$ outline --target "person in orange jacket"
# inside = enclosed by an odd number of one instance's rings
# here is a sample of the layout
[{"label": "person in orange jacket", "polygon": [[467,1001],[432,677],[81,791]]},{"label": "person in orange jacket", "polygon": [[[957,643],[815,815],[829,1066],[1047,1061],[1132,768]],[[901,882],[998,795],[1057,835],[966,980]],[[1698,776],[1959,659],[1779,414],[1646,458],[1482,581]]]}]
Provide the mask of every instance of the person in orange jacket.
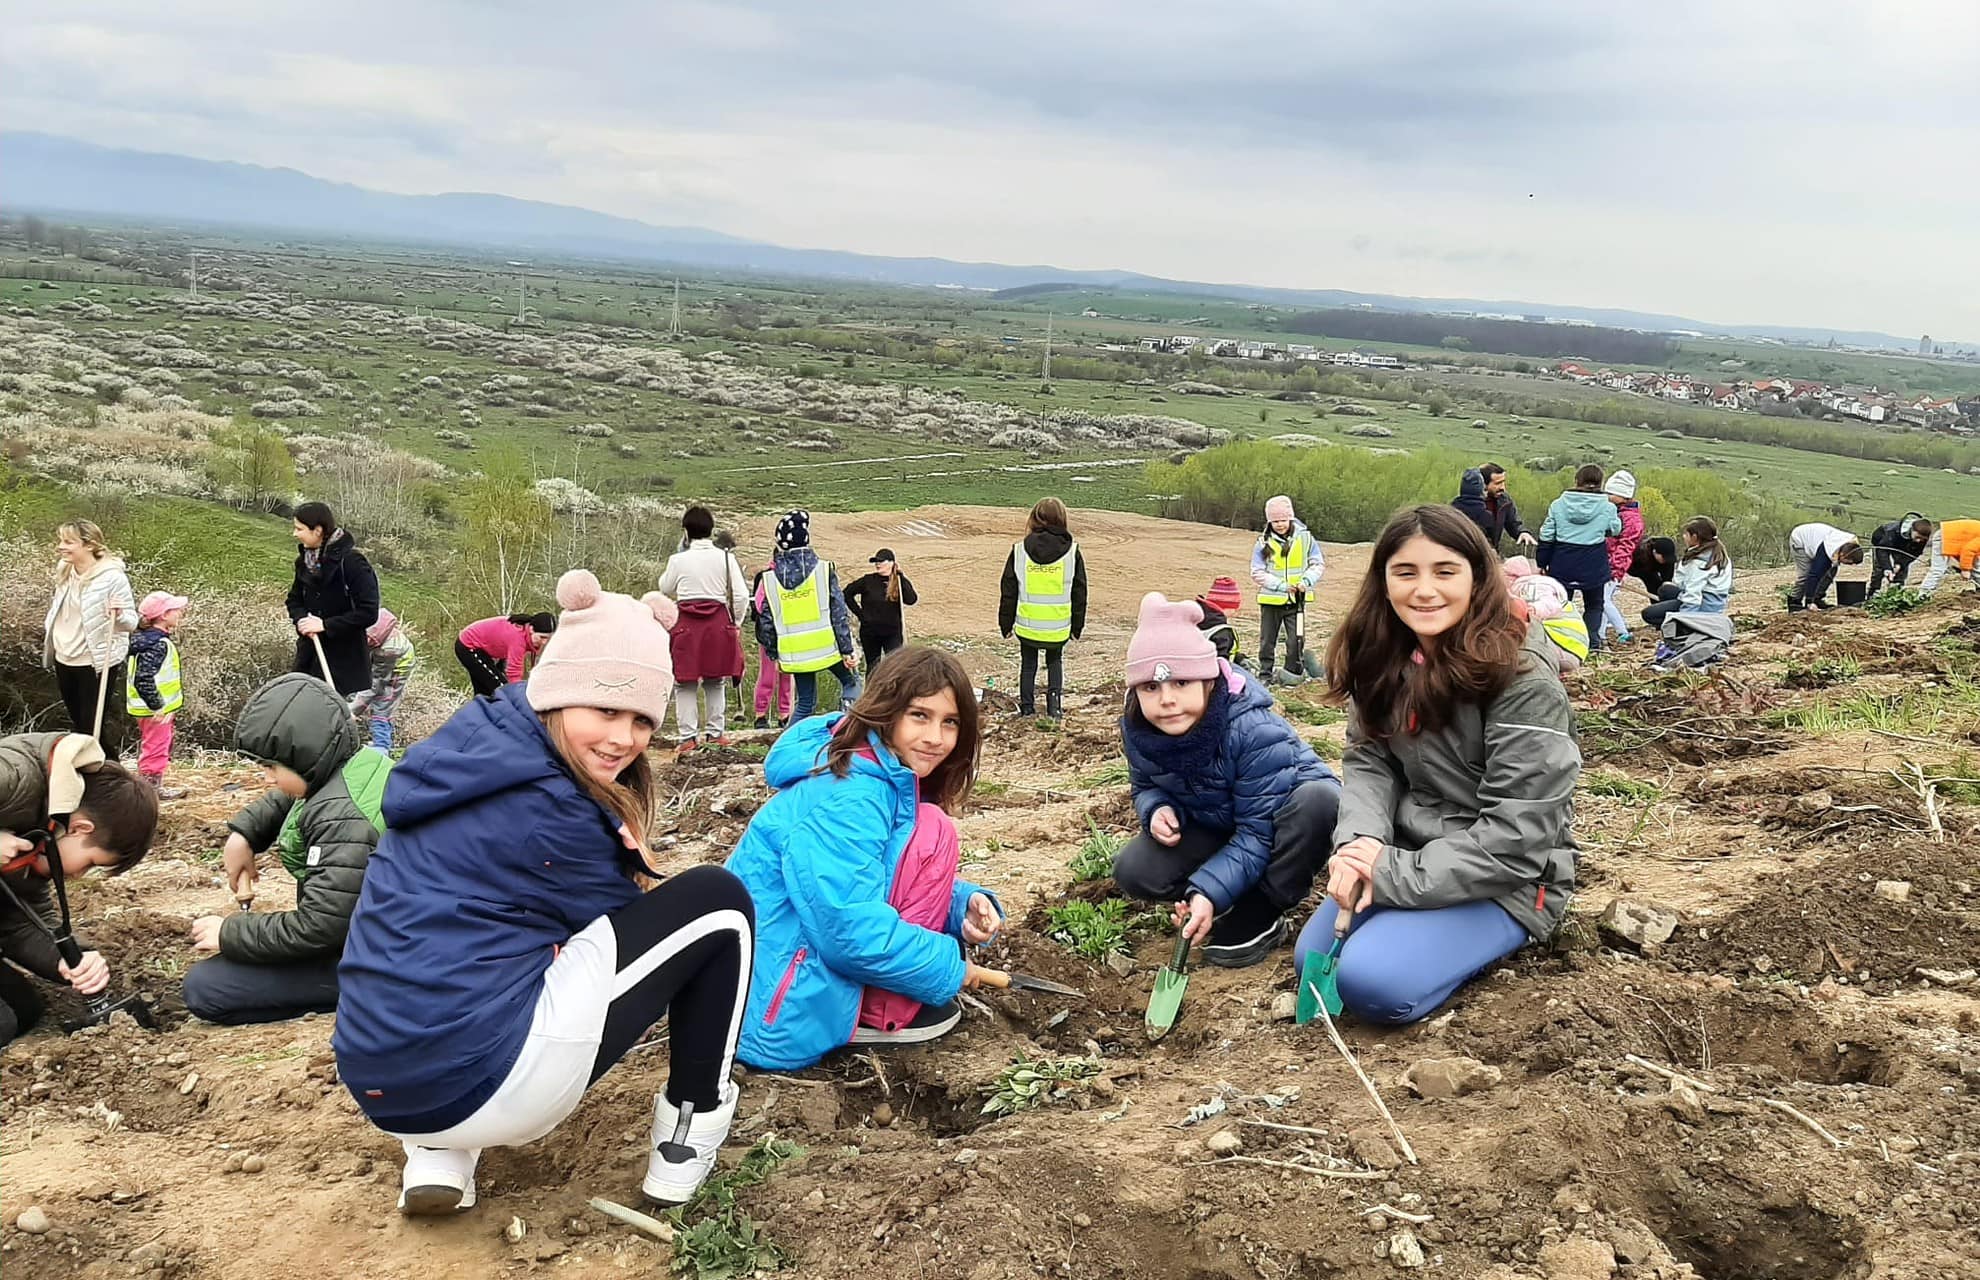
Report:
[{"label": "person in orange jacket", "polygon": [[1967,577],[1980,591],[1980,518],[1944,521],[1933,534],[1927,547],[1932,565],[1920,588],[1926,595],[1933,592],[1949,568],[1956,564],[1960,575]]}]

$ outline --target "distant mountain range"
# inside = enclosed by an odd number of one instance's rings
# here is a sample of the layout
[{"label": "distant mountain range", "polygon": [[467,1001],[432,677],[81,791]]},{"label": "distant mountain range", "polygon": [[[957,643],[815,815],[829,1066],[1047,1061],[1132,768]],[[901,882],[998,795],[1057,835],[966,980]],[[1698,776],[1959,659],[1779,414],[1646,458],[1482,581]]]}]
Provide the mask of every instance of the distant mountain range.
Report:
[{"label": "distant mountain range", "polygon": [[135,219],[203,223],[498,249],[513,253],[584,256],[896,284],[997,290],[1044,283],[1173,292],[1296,307],[1372,306],[1380,309],[1528,315],[1637,329],[1667,330],[1910,349],[1917,341],[1882,333],[1757,324],[1715,325],[1678,316],[1506,300],[1413,297],[1332,290],[1302,290],[1173,280],[1120,270],[1073,270],[783,247],[695,227],[660,226],[576,207],[481,193],[401,195],[320,179],[295,170],[104,147],[43,133],[0,131],[0,212],[96,213]]}]

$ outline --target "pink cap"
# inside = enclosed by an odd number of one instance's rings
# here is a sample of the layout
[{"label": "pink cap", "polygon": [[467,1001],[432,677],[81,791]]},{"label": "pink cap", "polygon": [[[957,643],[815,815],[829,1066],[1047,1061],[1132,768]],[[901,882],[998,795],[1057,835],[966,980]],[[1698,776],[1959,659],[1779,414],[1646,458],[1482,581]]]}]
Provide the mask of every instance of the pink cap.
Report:
[{"label": "pink cap", "polygon": [[155,621],[171,611],[186,608],[189,602],[187,597],[174,595],[163,591],[155,591],[148,594],[139,605],[138,611],[141,622],[150,622]]}]

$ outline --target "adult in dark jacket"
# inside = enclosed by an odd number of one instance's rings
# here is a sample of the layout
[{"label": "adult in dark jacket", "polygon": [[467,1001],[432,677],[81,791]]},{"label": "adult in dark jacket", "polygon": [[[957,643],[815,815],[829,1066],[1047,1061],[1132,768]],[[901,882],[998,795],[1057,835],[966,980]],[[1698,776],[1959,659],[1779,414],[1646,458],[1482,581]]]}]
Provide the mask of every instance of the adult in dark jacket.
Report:
[{"label": "adult in dark jacket", "polygon": [[[1038,663],[1042,657],[1047,671],[1047,716],[1057,719],[1062,713],[1063,683],[1063,652],[1067,641],[1081,637],[1086,619],[1088,586],[1083,558],[1069,530],[1069,511],[1057,496],[1037,501],[1029,514],[1027,534],[1006,558],[1000,585],[999,630],[1007,638],[1016,632],[1020,642],[1019,714],[1034,715]],[[1069,559],[1070,575],[1062,605],[1045,600],[1040,572],[1052,575],[1054,582],[1065,582],[1063,566]],[[1028,570],[1034,598],[1026,609],[1020,575]],[[1019,565],[1020,553],[1027,563]]]},{"label": "adult in dark jacket", "polygon": [[913,585],[899,568],[892,549],[881,548],[868,560],[874,567],[873,571],[855,580],[843,590],[844,599],[857,621],[866,679],[870,680],[881,657],[904,646],[903,606],[914,606],[919,601]]},{"label": "adult in dark jacket", "polygon": [[1925,553],[1934,529],[1933,523],[1916,512],[1910,512],[1897,519],[1878,526],[1872,533],[1873,561],[1872,575],[1868,593],[1873,597],[1881,590],[1887,577],[1894,587],[1905,587],[1911,565]]},{"label": "adult in dark jacket", "polygon": [[1339,992],[1348,1009],[1367,1021],[1401,1024],[1427,1017],[1475,974],[1533,939],[1545,939],[1560,925],[1575,885],[1577,849],[1570,826],[1580,763],[1572,707],[1558,678],[1542,623],[1522,623],[1485,539],[1447,507],[1426,505],[1398,512],[1383,530],[1354,604],[1333,638],[1327,663],[1332,693],[1351,705],[1340,810],[1325,902],[1299,937],[1296,965],[1331,948],[1338,911],[1349,910],[1353,921],[1337,967]]},{"label": "adult in dark jacket", "polygon": [[200,917],[190,926],[195,950],[219,953],[187,970],[183,992],[187,1010],[206,1021],[229,1025],[268,1022],[335,1009],[338,998],[336,971],[369,859],[383,830],[382,799],[392,763],[388,756],[362,743],[347,704],[317,678],[292,672],[264,685],[243,705],[236,731],[236,749],[266,767],[272,788],[232,817],[222,859],[235,898],[251,902],[257,877],[255,856],[272,847],[296,882],[295,909]]},{"label": "adult in dark jacket", "polygon": [[1486,463],[1477,468],[1468,470],[1462,475],[1459,495],[1449,504],[1461,511],[1479,527],[1496,553],[1503,536],[1510,535],[1519,543],[1531,546],[1535,541],[1522,522],[1515,502],[1507,490],[1505,469],[1496,463]]},{"label": "adult in dark jacket", "polygon": [[1637,548],[1628,570],[1631,575],[1638,577],[1653,600],[1657,599],[1663,586],[1673,580],[1678,559],[1678,553],[1675,540],[1665,537],[1645,538]]},{"label": "adult in dark jacket", "polygon": [[1145,829],[1117,854],[1112,872],[1123,893],[1139,899],[1175,903],[1175,916],[1210,963],[1237,968],[1263,960],[1282,937],[1285,914],[1305,899],[1328,848],[1340,797],[1339,781],[1281,714],[1262,680],[1246,676],[1218,658],[1212,641],[1199,627],[1202,612],[1194,601],[1171,602],[1152,592],[1141,603],[1139,625],[1129,645],[1126,679],[1130,689],[1121,725],[1135,808]]},{"label": "adult in dark jacket", "polygon": [[332,683],[347,697],[370,689],[370,653],[365,634],[377,619],[381,596],[375,572],[326,504],[308,501],[295,510],[293,533],[299,544],[293,583],[286,599],[286,610],[299,635],[292,671],[323,675],[311,636],[319,637]]}]

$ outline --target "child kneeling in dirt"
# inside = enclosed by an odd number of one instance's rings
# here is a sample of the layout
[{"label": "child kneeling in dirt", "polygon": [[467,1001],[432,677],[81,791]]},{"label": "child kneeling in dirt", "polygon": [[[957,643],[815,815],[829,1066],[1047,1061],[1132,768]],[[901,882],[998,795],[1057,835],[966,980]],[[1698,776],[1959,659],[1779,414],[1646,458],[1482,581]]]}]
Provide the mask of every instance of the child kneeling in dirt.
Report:
[{"label": "child kneeling in dirt", "polygon": [[766,779],[777,792],[754,817],[728,865],[748,887],[756,906],[760,939],[739,1056],[753,1067],[782,1070],[808,1066],[839,1046],[921,1043],[945,1033],[961,1020],[957,994],[978,979],[960,944],[986,944],[1002,924],[1002,907],[988,891],[957,877],[960,859],[956,829],[945,809],[962,803],[973,784],[979,751],[978,713],[972,682],[955,657],[920,645],[890,654],[851,708],[836,717],[801,720],[778,740],[765,761]]},{"label": "child kneeling in dirt", "polygon": [[218,952],[187,970],[182,990],[187,1011],[207,1021],[227,1025],[272,1022],[337,1008],[337,967],[369,859],[384,827],[381,809],[391,758],[362,742],[345,700],[316,676],[290,672],[264,685],[243,705],[236,731],[235,749],[263,764],[272,788],[231,818],[223,858],[229,886],[237,901],[251,902],[257,878],[256,855],[272,847],[297,884],[294,910],[202,916],[191,924],[192,945],[199,952]]},{"label": "child kneeling in dirt", "polygon": [[1580,764],[1571,706],[1547,652],[1551,643],[1538,619],[1522,623],[1486,539],[1468,518],[1446,506],[1422,506],[1400,512],[1384,528],[1351,611],[1334,635],[1327,665],[1332,695],[1350,706],[1343,789],[1327,886],[1328,898],[1298,938],[1295,961],[1303,973],[1308,955],[1331,949],[1338,910],[1353,916],[1336,968],[1339,993],[1348,1010],[1369,1022],[1404,1024],[1426,1017],[1484,967],[1558,927],[1574,888],[1577,851],[1569,825]]},{"label": "child kneeling in dirt", "polygon": [[472,1207],[481,1148],[532,1143],[565,1121],[589,1087],[667,1016],[670,1075],[655,1101],[643,1194],[655,1204],[685,1204],[709,1177],[734,1115],[739,1094],[730,1077],[753,949],[753,910],[740,881],[719,867],[693,866],[643,893],[633,877],[654,874],[647,837],[658,797],[647,750],[674,691],[668,631],[678,616],[674,603],[655,591],[639,599],[603,591],[590,571],[570,570],[557,585],[562,618],[527,681],[470,701],[436,733],[409,749],[387,783],[383,810],[390,826],[370,861],[338,975],[341,994],[332,1042],[342,1080],[368,1118],[406,1148],[400,1208],[406,1214],[444,1214]]},{"label": "child kneeling in dirt", "polygon": [[[96,866],[117,875],[137,864],[149,849],[159,813],[156,791],[115,762],[105,762],[100,744],[87,734],[44,733],[0,736],[0,874],[6,881],[0,896],[0,1048],[37,1023],[45,1007],[40,995],[14,965],[50,981],[68,981],[79,994],[92,995],[106,987],[110,969],[100,953],[88,951],[74,970],[62,960],[50,932],[49,856],[59,858],[65,877],[77,877]],[[35,856],[30,836],[48,829],[52,821],[58,834],[48,842],[53,848]]]},{"label": "child kneeling in dirt", "polygon": [[1193,601],[1172,602],[1152,592],[1141,601],[1139,624],[1129,646],[1126,677],[1130,691],[1121,724],[1135,807],[1146,829],[1117,854],[1112,872],[1123,893],[1138,899],[1174,902],[1174,918],[1211,964],[1244,967],[1264,959],[1283,936],[1285,914],[1306,898],[1331,839],[1340,797],[1339,779],[1277,711],[1262,679],[1245,675],[1218,658],[1213,642],[1198,628],[1202,611]]}]

